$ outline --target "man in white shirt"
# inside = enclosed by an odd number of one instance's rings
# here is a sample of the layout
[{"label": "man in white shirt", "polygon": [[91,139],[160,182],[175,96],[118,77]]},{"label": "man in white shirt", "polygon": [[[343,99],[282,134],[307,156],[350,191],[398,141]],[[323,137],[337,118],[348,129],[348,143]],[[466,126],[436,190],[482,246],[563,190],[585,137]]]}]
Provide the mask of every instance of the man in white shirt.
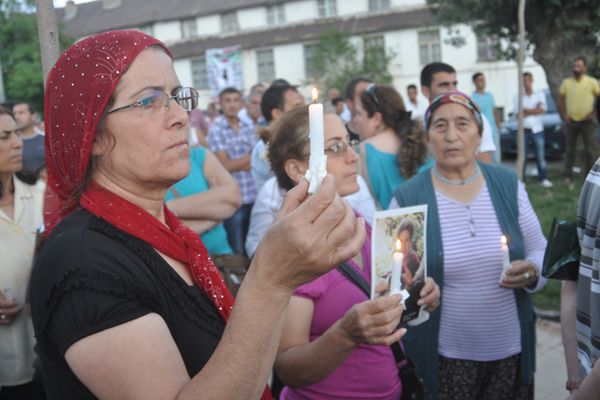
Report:
[{"label": "man in white shirt", "polygon": [[421,101],[418,98],[418,93],[416,85],[411,84],[407,86],[407,98],[404,102],[406,111],[411,112],[411,119],[423,121],[424,115],[427,109],[428,105],[427,101]]},{"label": "man in white shirt", "polygon": [[[523,72],[523,79],[524,87],[523,104],[525,139],[525,157],[523,178],[525,173],[528,156],[533,150],[536,160],[538,171],[538,178],[542,186],[548,188],[552,187],[553,183],[547,179],[547,166],[544,153],[545,143],[543,122],[541,116],[547,109],[546,100],[544,93],[540,91],[532,91],[533,78],[531,72]],[[518,95],[514,96],[514,108],[516,114],[518,111]]]}]

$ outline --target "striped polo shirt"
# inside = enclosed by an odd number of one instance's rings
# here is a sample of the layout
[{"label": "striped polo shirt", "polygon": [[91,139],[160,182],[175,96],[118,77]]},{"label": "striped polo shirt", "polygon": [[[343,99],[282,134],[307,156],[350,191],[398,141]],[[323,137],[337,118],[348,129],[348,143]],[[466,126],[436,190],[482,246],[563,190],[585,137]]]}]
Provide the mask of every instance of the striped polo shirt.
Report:
[{"label": "striped polo shirt", "polygon": [[580,196],[577,215],[577,228],[581,249],[581,256],[577,289],[577,329],[578,351],[581,369],[588,374],[600,356],[600,229],[600,157],[587,176]]}]

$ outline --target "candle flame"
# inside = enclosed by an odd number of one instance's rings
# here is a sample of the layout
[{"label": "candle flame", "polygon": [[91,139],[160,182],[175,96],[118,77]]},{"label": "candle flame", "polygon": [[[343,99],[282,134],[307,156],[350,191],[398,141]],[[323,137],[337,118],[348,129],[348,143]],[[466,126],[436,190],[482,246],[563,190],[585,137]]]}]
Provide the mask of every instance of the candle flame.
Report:
[{"label": "candle flame", "polygon": [[501,238],[501,242],[503,245],[507,244],[507,239],[505,235],[502,235]]},{"label": "candle flame", "polygon": [[402,244],[400,240],[398,238],[396,241],[396,250],[397,252],[401,252],[402,248]]},{"label": "candle flame", "polygon": [[313,102],[317,102],[318,98],[318,91],[316,87],[313,87],[312,90],[312,100]]}]

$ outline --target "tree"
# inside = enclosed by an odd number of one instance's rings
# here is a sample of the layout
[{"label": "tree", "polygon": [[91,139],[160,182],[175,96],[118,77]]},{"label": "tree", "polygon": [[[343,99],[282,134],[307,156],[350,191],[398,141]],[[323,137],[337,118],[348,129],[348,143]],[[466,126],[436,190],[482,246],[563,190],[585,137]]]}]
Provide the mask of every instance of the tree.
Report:
[{"label": "tree", "polygon": [[[42,110],[44,97],[43,76],[40,55],[40,47],[37,28],[36,15],[31,13],[15,12],[21,9],[14,2],[2,2],[0,6],[6,6],[11,3],[13,7],[10,13],[0,13],[0,55],[0,62],[2,66],[3,79],[8,101],[24,101],[32,103],[38,110]],[[71,40],[61,35],[61,47],[64,48],[71,44]]]},{"label": "tree", "polygon": [[390,83],[392,78],[388,71],[388,67],[393,55],[380,44],[366,39],[363,42],[362,50],[350,40],[350,34],[334,29],[329,29],[320,35],[317,43],[308,47],[311,55],[308,59],[306,68],[309,76],[304,84],[315,84],[323,89],[330,88],[342,89],[348,80],[356,76],[366,76],[379,83]]},{"label": "tree", "polygon": [[[573,58],[579,55],[587,56],[589,66],[597,66],[600,31],[600,8],[595,0],[527,0],[525,19],[526,38],[528,45],[533,47],[533,59],[540,64],[545,71],[549,87],[555,99],[558,99],[558,89],[563,78],[570,75]],[[508,58],[514,58],[518,44],[518,25],[517,20],[518,0],[499,1],[495,0],[426,0],[437,20],[444,25],[449,26],[459,23],[469,23],[478,35],[497,36],[508,45],[501,52]]]}]

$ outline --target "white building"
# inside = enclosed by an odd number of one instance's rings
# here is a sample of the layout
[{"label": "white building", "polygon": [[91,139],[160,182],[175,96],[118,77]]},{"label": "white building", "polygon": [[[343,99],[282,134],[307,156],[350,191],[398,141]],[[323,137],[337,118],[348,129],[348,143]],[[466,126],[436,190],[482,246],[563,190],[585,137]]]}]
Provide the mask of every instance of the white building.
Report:
[{"label": "white building", "polygon": [[[499,61],[489,38],[477,38],[469,26],[455,26],[466,40],[463,46],[457,48],[450,44],[448,30],[436,25],[424,0],[141,0],[102,0],[78,5],[70,1],[64,9],[58,9],[58,18],[63,24],[65,32],[76,38],[111,29],[136,28],[155,36],[166,43],[174,54],[176,71],[183,85],[191,85],[201,90],[202,103],[206,104],[209,99],[204,53],[206,49],[241,45],[244,82],[246,90],[256,82],[268,83],[278,77],[298,84],[308,81],[306,61],[311,55],[311,46],[322,32],[331,27],[350,33],[354,42],[361,48],[370,44],[382,45],[393,57],[389,67],[394,85],[404,97],[406,86],[411,83],[418,84],[421,67],[432,61],[442,61],[450,64],[457,70],[460,90],[471,93],[474,88],[471,82],[471,74],[480,71],[486,75],[488,84],[487,90],[494,94],[498,106],[512,113],[512,99],[517,90],[517,71],[515,62]],[[534,75],[534,83],[539,89],[547,86],[544,71],[529,57],[525,63],[525,69]]]}]

